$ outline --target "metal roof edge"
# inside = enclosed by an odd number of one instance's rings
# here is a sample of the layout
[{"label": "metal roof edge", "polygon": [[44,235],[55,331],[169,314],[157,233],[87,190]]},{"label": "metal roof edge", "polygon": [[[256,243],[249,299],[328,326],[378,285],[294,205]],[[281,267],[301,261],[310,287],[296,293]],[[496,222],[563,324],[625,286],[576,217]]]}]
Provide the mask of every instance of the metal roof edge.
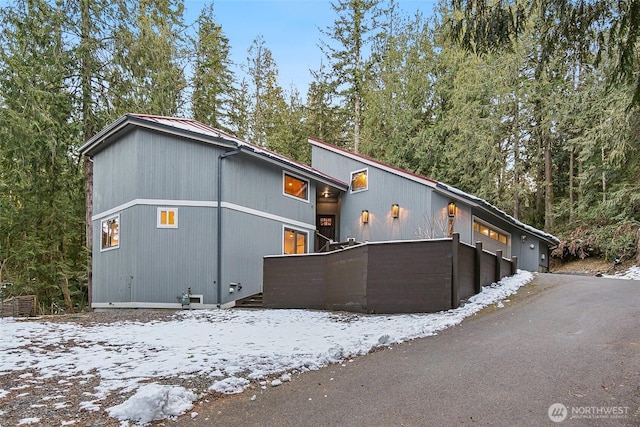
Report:
[{"label": "metal roof edge", "polygon": [[558,238],[552,235],[520,221],[485,200],[448,185],[438,182],[436,189],[446,193],[473,205],[481,208],[487,212],[503,220],[524,231],[535,235],[553,245],[558,245],[560,242]]},{"label": "metal roof edge", "polygon": [[110,124],[97,133],[89,139],[82,145],[78,149],[80,153],[84,155],[90,151],[102,141],[112,134],[126,125],[129,118],[127,114],[121,116],[115,120]]},{"label": "metal roof edge", "polygon": [[307,142],[312,145],[372,166],[411,180],[415,182],[421,183],[433,188],[454,198],[462,200],[473,206],[478,207],[518,228],[535,235],[553,245],[559,245],[559,239],[550,234],[521,222],[485,200],[471,195],[451,186],[442,183],[438,181],[415,174],[386,164],[359,154],[354,153],[342,148],[308,136]]},{"label": "metal roof edge", "polygon": [[[347,192],[349,186],[347,183],[287,157],[271,151],[204,124],[192,119],[183,119],[172,117],[136,114],[127,113],[114,121],[91,138],[79,148],[80,154],[94,153],[99,146],[111,136],[130,125],[153,130],[203,142],[231,148],[242,148],[243,152],[303,174],[307,177]],[[171,125],[167,121],[174,121],[181,124],[187,124],[183,127]]]}]

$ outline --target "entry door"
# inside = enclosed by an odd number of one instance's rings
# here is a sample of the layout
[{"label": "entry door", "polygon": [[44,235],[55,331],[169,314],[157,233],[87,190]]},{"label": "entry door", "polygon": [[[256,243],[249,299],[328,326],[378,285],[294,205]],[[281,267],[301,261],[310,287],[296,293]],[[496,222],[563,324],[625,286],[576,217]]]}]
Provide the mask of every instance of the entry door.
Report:
[{"label": "entry door", "polygon": [[[336,238],[335,215],[319,215],[317,219],[318,229],[318,233],[325,237],[334,241]],[[321,245],[322,246],[327,242],[322,242]]]}]

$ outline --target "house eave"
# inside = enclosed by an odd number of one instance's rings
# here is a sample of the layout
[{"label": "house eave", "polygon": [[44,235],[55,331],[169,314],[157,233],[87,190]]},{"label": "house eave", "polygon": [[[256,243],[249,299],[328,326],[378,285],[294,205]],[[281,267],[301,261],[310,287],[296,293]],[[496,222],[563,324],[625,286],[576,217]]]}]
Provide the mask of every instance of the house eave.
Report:
[{"label": "house eave", "polygon": [[98,152],[114,136],[126,130],[130,127],[138,127],[156,131],[173,135],[205,143],[212,144],[227,148],[236,148],[238,144],[236,140],[228,139],[221,135],[217,137],[211,135],[207,135],[197,132],[147,120],[132,114],[127,114],[119,118],[106,128],[87,141],[79,150],[81,154],[91,156]]},{"label": "house eave", "polygon": [[559,239],[552,235],[536,228],[523,223],[495,206],[484,200],[442,183],[438,182],[436,189],[442,193],[446,194],[453,199],[481,209],[492,216],[499,218],[514,227],[522,231],[533,235],[546,242],[550,248],[559,245]]},{"label": "house eave", "polygon": [[[245,141],[199,123],[199,130],[192,130],[164,123],[160,121],[178,121],[178,119],[167,117],[138,115],[134,114],[125,114],[112,123],[81,146],[79,150],[81,154],[91,157],[109,144],[116,136],[129,131],[136,127],[142,128],[221,147],[228,149],[242,148],[242,153],[254,156],[262,160],[279,166],[302,175],[307,178],[342,191],[347,191],[349,187],[347,183],[329,176],[306,165],[301,164]],[[203,131],[219,134],[217,135],[203,133]],[[189,124],[193,126],[197,122],[193,121]]]},{"label": "house eave", "polygon": [[354,153],[347,150],[314,138],[308,138],[308,143],[314,146],[324,149],[351,159],[382,170],[389,173],[432,187],[436,187],[437,181],[385,164],[376,160],[363,155]]}]

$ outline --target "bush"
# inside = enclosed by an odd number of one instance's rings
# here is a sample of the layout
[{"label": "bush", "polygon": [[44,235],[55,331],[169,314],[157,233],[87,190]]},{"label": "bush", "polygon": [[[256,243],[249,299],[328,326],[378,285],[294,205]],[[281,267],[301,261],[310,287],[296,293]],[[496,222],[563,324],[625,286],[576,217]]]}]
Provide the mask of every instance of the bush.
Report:
[{"label": "bush", "polygon": [[564,261],[589,258],[603,258],[609,261],[619,258],[621,262],[634,258],[637,254],[638,244],[637,240],[639,225],[636,221],[629,221],[621,223],[609,223],[603,220],[593,224],[581,224],[568,233],[559,235],[560,243],[551,255]]}]

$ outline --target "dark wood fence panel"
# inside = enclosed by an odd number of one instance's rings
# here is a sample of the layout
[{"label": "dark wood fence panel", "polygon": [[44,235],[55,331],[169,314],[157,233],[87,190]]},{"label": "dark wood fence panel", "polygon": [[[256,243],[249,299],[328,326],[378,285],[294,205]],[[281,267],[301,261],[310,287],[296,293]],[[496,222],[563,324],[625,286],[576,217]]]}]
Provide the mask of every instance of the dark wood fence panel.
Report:
[{"label": "dark wood fence panel", "polygon": [[263,306],[267,308],[301,308],[324,309],[325,285],[325,260],[323,255],[314,255],[312,256],[298,256],[265,258],[263,272],[264,289],[263,294]]},{"label": "dark wood fence panel", "polygon": [[503,258],[501,261],[500,270],[500,279],[512,275],[512,265],[511,261],[508,260]]},{"label": "dark wood fence panel", "polygon": [[444,310],[451,307],[451,280],[452,270],[451,241],[445,240],[426,242],[396,242],[385,244],[369,244],[369,259],[367,289],[367,308],[369,312],[384,313],[427,312]]},{"label": "dark wood fence panel", "polygon": [[480,267],[481,271],[481,286],[486,286],[491,284],[495,282],[495,277],[496,259],[494,254],[484,251],[480,255],[481,263]]},{"label": "dark wood fence panel", "polygon": [[517,267],[517,261],[503,260],[500,253],[494,254],[484,251],[480,243],[474,247],[459,242],[459,237],[455,235],[453,239],[368,243],[332,252],[299,256],[272,256],[264,258],[263,291],[263,300],[265,308],[305,308],[377,313],[434,312],[457,307],[461,300],[467,299],[481,290],[481,286],[489,285],[511,274]]},{"label": "dark wood fence panel", "polygon": [[466,299],[475,294],[475,276],[474,272],[475,262],[476,248],[463,243],[461,243],[459,247],[459,269],[460,289],[459,293],[460,299]]},{"label": "dark wood fence panel", "polygon": [[326,267],[326,282],[324,300],[325,309],[336,310],[355,311],[359,312],[366,311],[367,289],[368,254],[369,248],[368,244],[344,250],[331,253],[322,257],[326,259],[325,265]]}]

